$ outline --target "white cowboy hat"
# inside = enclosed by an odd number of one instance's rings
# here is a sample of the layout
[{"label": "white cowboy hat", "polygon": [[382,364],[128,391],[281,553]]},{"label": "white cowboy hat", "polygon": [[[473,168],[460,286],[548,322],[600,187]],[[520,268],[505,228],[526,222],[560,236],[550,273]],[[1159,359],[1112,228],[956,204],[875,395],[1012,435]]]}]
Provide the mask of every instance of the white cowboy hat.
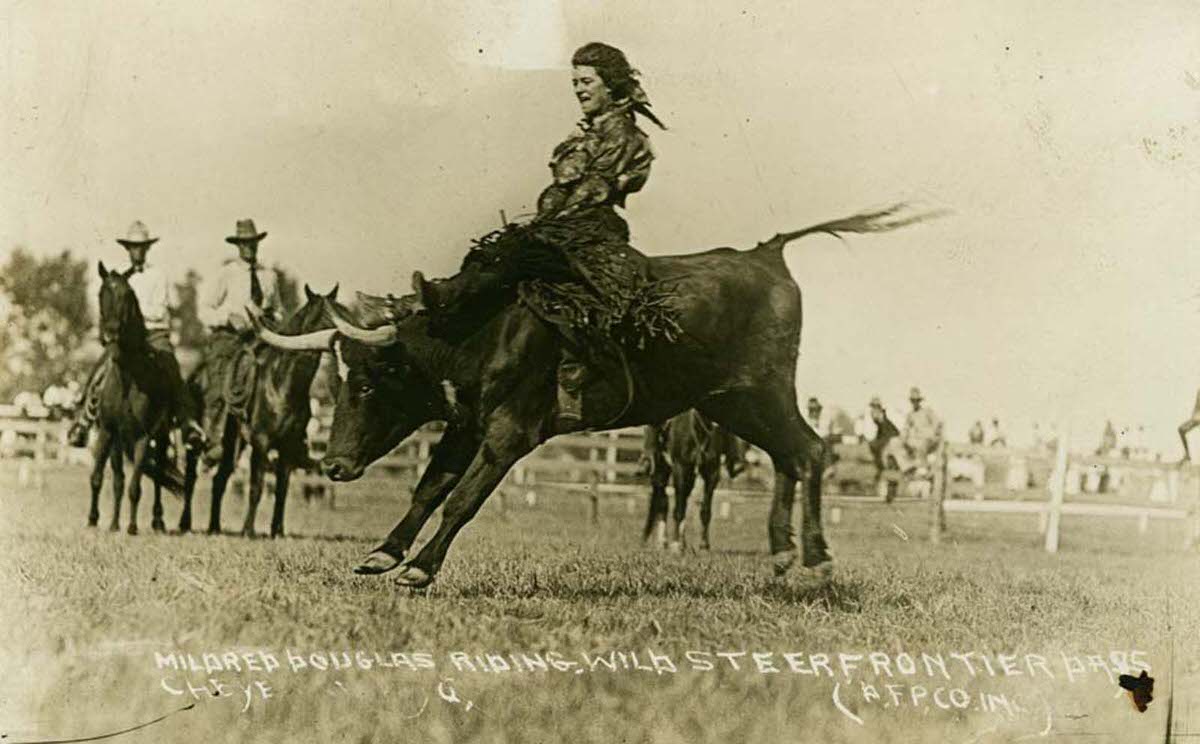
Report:
[{"label": "white cowboy hat", "polygon": [[140,245],[149,246],[156,242],[159,238],[150,236],[148,229],[144,223],[139,220],[132,223],[127,232],[127,237],[123,239],[118,237],[117,242],[126,247],[136,246]]}]

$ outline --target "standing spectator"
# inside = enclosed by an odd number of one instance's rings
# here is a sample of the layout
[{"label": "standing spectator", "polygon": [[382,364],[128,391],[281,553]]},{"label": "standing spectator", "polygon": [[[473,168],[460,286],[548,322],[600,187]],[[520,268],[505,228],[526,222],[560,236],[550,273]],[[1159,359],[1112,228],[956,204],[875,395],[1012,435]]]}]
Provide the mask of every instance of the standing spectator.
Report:
[{"label": "standing spectator", "polygon": [[1102,456],[1114,456],[1116,453],[1118,440],[1116,430],[1110,418],[1106,423],[1101,442],[1098,454]]},{"label": "standing spectator", "polygon": [[1007,439],[997,417],[992,418],[987,440],[990,447],[995,447],[1000,448],[1007,447]]},{"label": "standing spectator", "polygon": [[808,399],[805,418],[811,427],[824,439],[828,439],[830,435],[830,422],[828,417],[824,413],[824,409],[821,403],[817,397],[813,396]]},{"label": "standing spectator", "polygon": [[918,467],[929,463],[931,458],[939,451],[943,436],[943,424],[932,409],[923,405],[923,396],[918,387],[912,387],[909,398],[913,409],[907,415],[903,434],[889,442],[886,452],[894,457],[902,472],[906,474],[914,472]]},{"label": "standing spectator", "polygon": [[1117,431],[1117,450],[1122,459],[1129,459],[1131,451],[1131,434],[1128,426],[1122,426]]},{"label": "standing spectator", "polygon": [[1133,438],[1133,459],[1141,461],[1147,461],[1151,459],[1144,426],[1139,424]]},{"label": "standing spectator", "polygon": [[979,420],[976,420],[970,429],[968,435],[970,444],[975,445],[984,445],[985,435],[982,424]]},{"label": "standing spectator", "polygon": [[870,402],[869,409],[870,415],[875,427],[875,435],[868,445],[873,457],[876,468],[876,482],[889,464],[884,460],[884,453],[889,442],[899,435],[899,430],[889,418],[886,411],[878,397],[874,397]]}]

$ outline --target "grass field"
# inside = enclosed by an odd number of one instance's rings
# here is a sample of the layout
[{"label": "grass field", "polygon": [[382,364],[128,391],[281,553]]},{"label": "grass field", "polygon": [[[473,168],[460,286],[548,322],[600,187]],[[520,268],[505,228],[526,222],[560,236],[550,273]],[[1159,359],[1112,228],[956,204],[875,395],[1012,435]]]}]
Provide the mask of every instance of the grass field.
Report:
[{"label": "grass field", "polygon": [[[770,579],[765,554],[765,502],[738,506],[730,519],[714,519],[712,553],[663,554],[641,546],[642,501],[631,513],[623,499],[606,500],[596,527],[581,496],[540,490],[537,506],[494,498],[458,540],[435,586],[418,594],[397,587],[385,577],[355,577],[348,568],[398,520],[409,499],[406,484],[368,479],[340,490],[336,507],[293,497],[286,519],[290,537],[275,541],[149,534],[149,497],[142,497],[140,537],[86,528],[86,473],[80,468],[52,472],[43,491],[17,488],[11,471],[0,471],[0,557],[4,586],[0,731],[8,742],[100,735],[171,715],[118,741],[558,742],[1008,741],[1049,732],[1042,740],[1163,741],[1167,699],[1174,688],[1175,731],[1197,730],[1200,666],[1199,556],[1181,550],[1183,524],[1154,522],[1143,536],[1131,521],[1066,518],[1060,554],[1044,554],[1035,516],[950,515],[948,538],[939,546],[928,545],[925,504],[845,509],[840,523],[826,528],[837,568],[827,585],[798,573],[781,582]],[[1146,661],[1156,682],[1155,701],[1139,714],[1112,679],[1121,659]],[[199,671],[158,668],[169,654],[192,654]],[[227,531],[240,525],[245,501],[230,497],[224,514]],[[222,654],[261,651],[269,657],[253,669]],[[521,654],[556,661],[563,669],[527,670]],[[508,671],[482,671],[486,654],[502,655]],[[174,527],[180,503],[168,497],[167,522]],[[201,493],[196,523],[206,525],[209,506]],[[100,525],[108,523],[112,500],[105,489]],[[456,651],[469,655],[476,671],[454,663]],[[863,656],[844,671],[839,653]],[[946,674],[921,657],[923,653],[945,662]],[[259,529],[269,521],[270,499],[264,500]],[[344,651],[355,668],[333,668]],[[307,661],[294,671],[288,655]]]}]

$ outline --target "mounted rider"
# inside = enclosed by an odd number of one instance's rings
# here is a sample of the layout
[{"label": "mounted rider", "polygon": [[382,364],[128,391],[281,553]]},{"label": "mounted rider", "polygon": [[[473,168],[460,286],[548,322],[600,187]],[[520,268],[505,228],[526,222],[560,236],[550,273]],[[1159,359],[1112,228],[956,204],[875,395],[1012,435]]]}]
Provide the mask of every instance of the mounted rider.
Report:
[{"label": "mounted rider", "polygon": [[[127,251],[130,264],[123,272],[137,299],[147,331],[147,342],[151,349],[163,356],[174,403],[173,420],[185,431],[185,441],[188,448],[198,448],[204,444],[204,432],[198,423],[192,400],[186,389],[170,336],[170,320],[172,312],[177,306],[174,290],[166,272],[154,262],[148,260],[149,249],[160,238],[151,236],[145,224],[136,220],[130,227],[125,238],[116,239]],[[67,436],[71,446],[81,447],[87,444],[89,431],[95,419],[101,385],[110,368],[111,350],[107,346],[85,385],[77,420]]]},{"label": "mounted rider", "polygon": [[276,272],[258,263],[258,244],[267,236],[267,232],[259,232],[252,219],[237,220],[235,234],[226,238],[226,242],[238,246],[238,257],[225,260],[210,290],[198,309],[200,320],[211,330],[205,356],[205,429],[210,443],[204,459],[210,465],[220,460],[227,416],[234,412],[230,396],[248,388],[245,377],[251,365],[240,364],[244,353],[252,347],[255,337],[254,329],[246,315],[248,310],[269,319],[275,317],[280,308]]},{"label": "mounted rider", "polygon": [[635,115],[666,128],[649,109],[649,101],[623,51],[595,41],[578,49],[572,57],[574,90],[584,117],[573,132],[553,150],[549,166],[554,180],[539,195],[537,215],[524,225],[510,225],[483,240],[466,260],[461,273],[443,281],[427,282],[419,271],[414,277],[418,309],[429,312],[433,329],[476,323],[469,303],[502,290],[511,290],[524,281],[523,301],[537,303],[530,295],[540,293],[542,307],[552,307],[562,322],[555,323],[571,343],[564,350],[558,370],[556,429],[561,432],[579,429],[582,418],[582,390],[588,376],[584,358],[600,344],[611,343],[614,337],[626,345],[641,345],[649,336],[670,336],[674,321],[655,307],[635,309],[639,294],[649,285],[645,257],[629,245],[629,226],[615,209],[646,184],[654,155],[647,136],[637,125]]}]

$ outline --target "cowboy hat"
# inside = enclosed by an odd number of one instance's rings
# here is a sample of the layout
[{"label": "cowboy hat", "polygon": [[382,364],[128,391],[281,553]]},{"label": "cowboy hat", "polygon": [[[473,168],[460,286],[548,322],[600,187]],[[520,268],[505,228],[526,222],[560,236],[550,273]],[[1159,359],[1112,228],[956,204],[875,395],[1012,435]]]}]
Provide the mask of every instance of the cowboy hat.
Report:
[{"label": "cowboy hat", "polygon": [[870,400],[869,405],[870,408],[874,408],[883,409],[882,401],[877,395]]},{"label": "cowboy hat", "polygon": [[807,405],[811,407],[815,406],[816,407],[823,407],[819,400],[816,396],[812,396],[807,400]]},{"label": "cowboy hat", "polygon": [[237,220],[235,235],[227,237],[226,241],[234,244],[250,242],[258,242],[267,236],[267,232],[258,233],[252,219]]},{"label": "cowboy hat", "polygon": [[909,400],[923,400],[923,395],[918,387],[915,386],[910,389],[909,396]]},{"label": "cowboy hat", "polygon": [[150,236],[148,229],[144,223],[139,220],[133,222],[128,229],[126,238],[117,238],[117,242],[126,247],[137,246],[149,246],[156,242],[159,238]]}]

